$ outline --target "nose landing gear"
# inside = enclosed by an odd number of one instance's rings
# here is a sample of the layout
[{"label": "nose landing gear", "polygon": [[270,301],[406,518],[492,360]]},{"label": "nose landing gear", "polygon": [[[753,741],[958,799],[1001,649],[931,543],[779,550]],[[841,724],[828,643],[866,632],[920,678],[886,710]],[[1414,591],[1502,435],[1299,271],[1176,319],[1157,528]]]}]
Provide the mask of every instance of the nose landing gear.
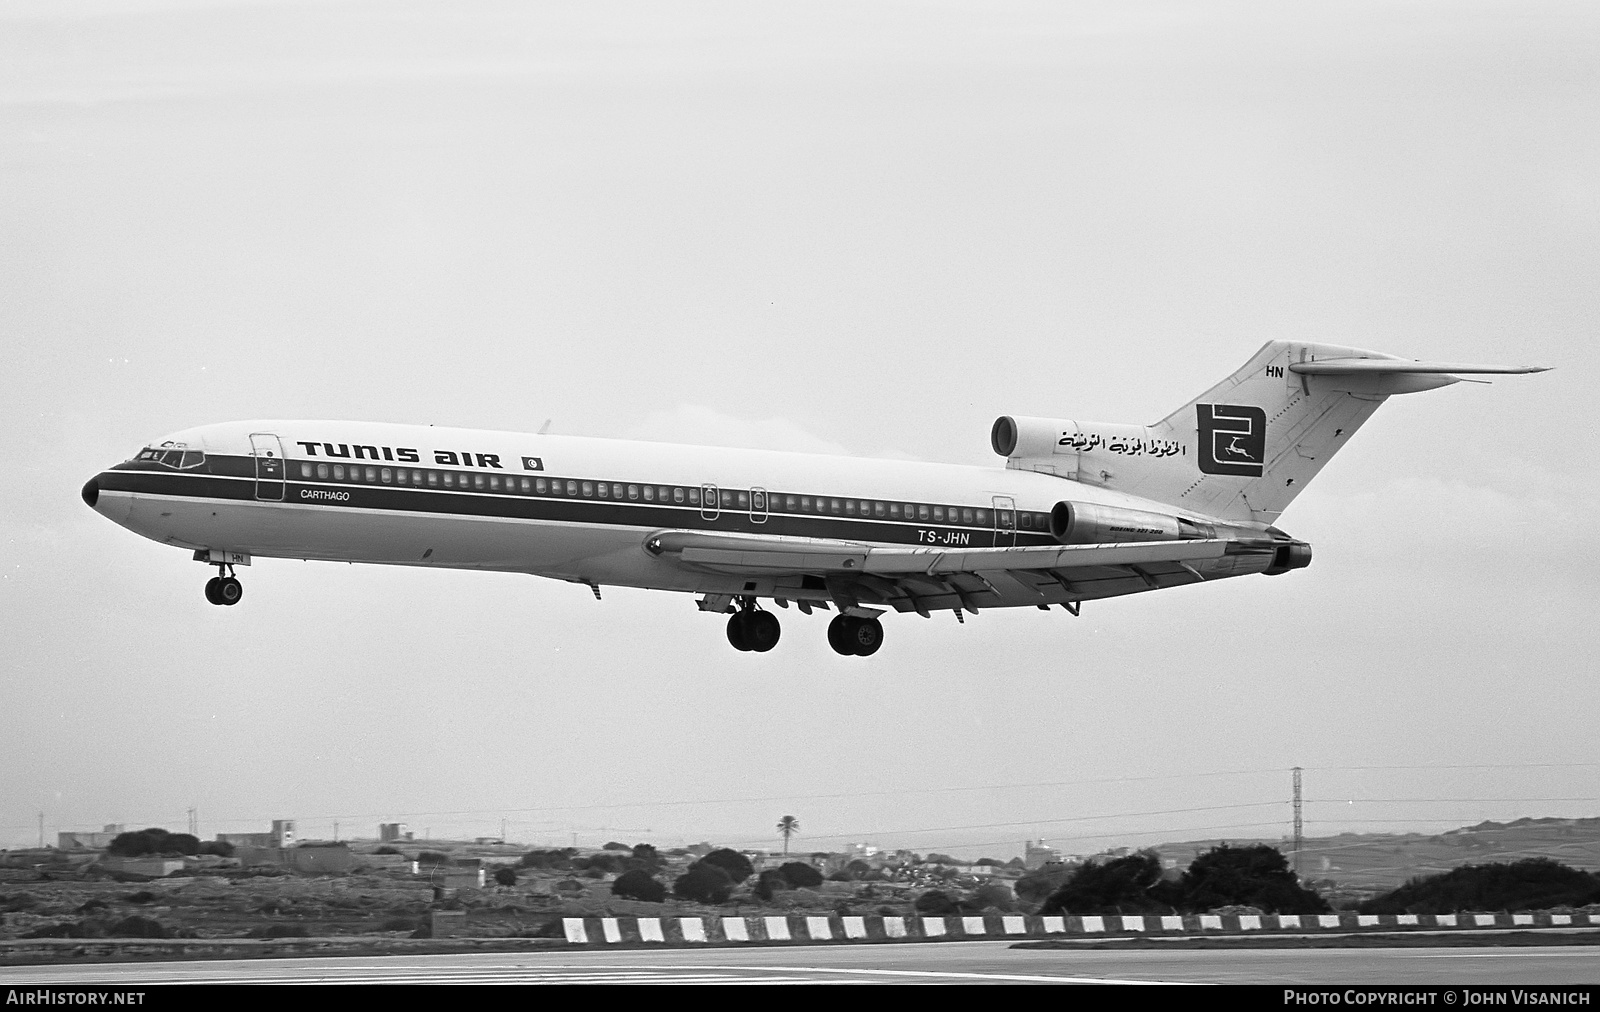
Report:
[{"label": "nose landing gear", "polygon": [[880,622],[875,618],[858,618],[839,614],[830,622],[827,635],[830,646],[841,655],[869,656],[879,650],[883,640],[883,630]]},{"label": "nose landing gear", "polygon": [[237,604],[242,598],[242,584],[231,572],[231,567],[218,564],[219,575],[210,579],[205,586],[205,597],[211,604],[230,606]]},{"label": "nose landing gear", "polygon": [[769,612],[755,610],[753,600],[743,599],[740,610],[730,616],[727,627],[727,634],[730,644],[740,651],[767,652],[777,644],[781,634],[781,628],[777,617]]}]

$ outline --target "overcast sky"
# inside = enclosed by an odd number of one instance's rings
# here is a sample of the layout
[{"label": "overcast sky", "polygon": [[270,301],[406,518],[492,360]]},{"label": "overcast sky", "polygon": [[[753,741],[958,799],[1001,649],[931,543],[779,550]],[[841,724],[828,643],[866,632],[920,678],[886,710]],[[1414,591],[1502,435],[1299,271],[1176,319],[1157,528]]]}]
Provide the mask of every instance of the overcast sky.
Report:
[{"label": "overcast sky", "polygon": [[[1173,838],[1287,834],[1291,766],[1306,766],[1307,831],[1447,828],[1488,818],[1600,815],[1596,373],[1600,283],[1600,8],[1591,2],[1061,3],[0,2],[0,571],[0,847],[108,822],[181,828],[195,805],[204,836],[297,817],[306,836],[373,835],[379,820],[474,837],[500,832],[530,843],[700,840],[773,846],[779,816],[799,817],[803,850],[853,841],[1006,857],[1041,835],[1072,853]],[[884,649],[869,661],[833,655],[824,616],[785,614],[783,642],[771,654],[738,654],[687,595],[588,589],[534,578],[259,560],[237,609],[207,605],[204,568],[85,509],[78,487],[163,432],[254,417],[352,418],[689,441],[991,464],[988,425],[1001,413],[1151,423],[1279,337],[1346,343],[1410,357],[1555,365],[1557,371],[1393,399],[1281,519],[1316,548],[1309,570],[1086,604],[1081,618],[1025,610],[888,619]]]}]

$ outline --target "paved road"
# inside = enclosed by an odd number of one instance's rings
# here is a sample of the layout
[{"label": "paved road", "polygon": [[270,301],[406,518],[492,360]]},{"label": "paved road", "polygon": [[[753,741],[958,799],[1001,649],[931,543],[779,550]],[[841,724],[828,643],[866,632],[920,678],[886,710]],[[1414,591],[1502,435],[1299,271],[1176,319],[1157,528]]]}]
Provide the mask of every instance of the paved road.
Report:
[{"label": "paved road", "polygon": [[1014,950],[1006,941],[766,948],[591,951],[134,963],[0,968],[0,985],[86,983],[133,987],[143,984],[209,982],[353,983],[1010,983],[1073,983],[1418,984],[1600,984],[1600,947],[1182,950]]}]

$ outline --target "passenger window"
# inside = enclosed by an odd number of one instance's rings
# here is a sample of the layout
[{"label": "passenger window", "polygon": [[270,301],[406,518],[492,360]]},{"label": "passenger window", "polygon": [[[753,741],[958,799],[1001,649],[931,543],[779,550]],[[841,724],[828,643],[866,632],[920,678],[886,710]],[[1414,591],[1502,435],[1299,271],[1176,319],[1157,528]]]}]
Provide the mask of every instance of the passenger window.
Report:
[{"label": "passenger window", "polygon": [[971,526],[974,522],[973,511],[969,508],[963,508],[961,512],[962,518],[962,523]]},{"label": "passenger window", "polygon": [[901,516],[901,506],[897,503],[890,503],[888,507],[889,514],[891,519],[898,520]]},{"label": "passenger window", "polygon": [[932,509],[933,520],[937,522],[943,522],[945,517],[945,512],[943,506],[934,506]]},{"label": "passenger window", "polygon": [[1006,510],[1000,510],[997,515],[1000,523],[1002,527],[1014,529],[1015,523],[1012,511]]},{"label": "passenger window", "polygon": [[386,484],[392,482],[392,470],[387,468],[382,468],[379,473],[381,482]]},{"label": "passenger window", "polygon": [[519,482],[520,486],[520,491],[524,494],[530,493],[532,489],[532,480],[526,477],[522,477]]},{"label": "passenger window", "polygon": [[581,485],[582,495],[586,498],[593,498],[593,483],[585,481]]},{"label": "passenger window", "polygon": [[609,488],[608,484],[603,482],[598,484],[598,496],[601,498],[609,498]]},{"label": "passenger window", "polygon": [[812,512],[812,498],[807,496],[803,496],[799,498],[801,504],[800,508],[802,512]]},{"label": "passenger window", "polygon": [[431,470],[427,472],[427,482],[429,487],[435,487],[438,485],[439,473]]},{"label": "passenger window", "polygon": [[337,464],[333,466],[333,476],[335,480],[344,480],[346,476],[344,466]]},{"label": "passenger window", "polygon": [[369,466],[365,468],[365,480],[369,483],[376,483],[377,479],[377,468]]},{"label": "passenger window", "polygon": [[887,505],[880,501],[873,502],[873,512],[875,517],[882,518],[887,516]]},{"label": "passenger window", "polygon": [[627,496],[630,501],[634,501],[640,498],[638,485],[627,485]]},{"label": "passenger window", "polygon": [[743,491],[737,492],[737,504],[740,510],[746,511],[750,508],[751,502],[750,493]]},{"label": "passenger window", "polygon": [[836,499],[829,499],[829,506],[830,512],[834,515],[841,515],[843,510],[841,501]]},{"label": "passenger window", "polygon": [[1026,512],[1019,513],[1020,521],[1020,526],[1025,529],[1031,529],[1033,525],[1033,514]]},{"label": "passenger window", "polygon": [[673,487],[673,503],[681,504],[685,502],[685,490],[680,487]]},{"label": "passenger window", "polygon": [[721,492],[721,505],[730,508],[734,505],[734,494],[730,491],[725,490]]},{"label": "passenger window", "polygon": [[917,516],[919,520],[926,521],[930,519],[930,507],[925,504],[918,504],[917,509]]},{"label": "passenger window", "polygon": [[329,466],[323,462],[316,465],[316,476],[318,479],[325,480],[329,477]]},{"label": "passenger window", "polygon": [[700,506],[700,494],[698,489],[694,488],[687,489],[688,503],[693,506]]},{"label": "passenger window", "polygon": [[301,477],[307,479],[311,478],[313,474],[312,464],[303,461],[300,465],[300,469]]},{"label": "passenger window", "polygon": [[844,503],[846,514],[852,516],[856,515],[857,507],[855,500],[846,500]]},{"label": "passenger window", "polygon": [[[647,485],[643,487],[643,497],[645,501],[654,501],[656,497],[655,494],[655,487]],[[630,485],[630,498],[631,496],[632,488]]]},{"label": "passenger window", "polygon": [[535,489],[536,493],[542,495],[547,494],[549,486],[547,480],[543,478],[539,478],[534,480]]},{"label": "passenger window", "polygon": [[990,515],[988,510],[984,509],[977,509],[975,512],[976,523],[983,526],[988,526],[990,522]]},{"label": "passenger window", "polygon": [[568,480],[566,483],[566,494],[575,498],[578,494],[578,483],[573,480]]}]

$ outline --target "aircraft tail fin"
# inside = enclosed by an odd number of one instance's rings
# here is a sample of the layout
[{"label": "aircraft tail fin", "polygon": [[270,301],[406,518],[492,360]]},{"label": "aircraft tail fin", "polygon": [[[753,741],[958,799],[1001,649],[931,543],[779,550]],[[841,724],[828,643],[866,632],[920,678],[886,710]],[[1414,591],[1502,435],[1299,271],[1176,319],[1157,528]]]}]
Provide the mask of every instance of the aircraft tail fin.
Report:
[{"label": "aircraft tail fin", "polygon": [[1102,425],[1055,420],[1002,418],[995,424],[994,447],[1011,458],[1011,466],[1045,471],[1232,521],[1272,524],[1332,456],[1389,396],[1431,389],[1459,382],[1466,375],[1540,372],[1546,367],[1416,362],[1357,348],[1276,340],[1265,345],[1238,371],[1152,426]]}]

